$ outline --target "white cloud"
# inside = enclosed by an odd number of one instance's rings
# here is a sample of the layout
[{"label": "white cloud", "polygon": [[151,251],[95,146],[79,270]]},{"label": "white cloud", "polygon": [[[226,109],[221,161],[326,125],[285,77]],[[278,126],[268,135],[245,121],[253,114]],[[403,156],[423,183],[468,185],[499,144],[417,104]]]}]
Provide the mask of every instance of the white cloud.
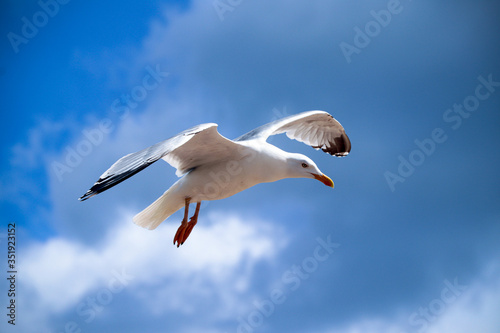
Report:
[{"label": "white cloud", "polygon": [[489,267],[483,277],[469,287],[462,297],[458,299],[456,303],[430,326],[427,332],[432,333],[450,332],[459,333],[479,332],[484,333],[497,333],[500,326],[500,318],[498,315],[500,312],[500,268],[497,262]]},{"label": "white cloud", "polygon": [[[187,242],[177,249],[171,241],[179,224],[166,223],[153,231],[145,230],[131,223],[132,214],[124,213],[122,220],[117,226],[109,230],[104,240],[97,246],[82,245],[64,238],[55,238],[28,247],[23,255],[22,268],[22,289],[28,291],[20,296],[29,298],[29,306],[23,312],[37,311],[33,315],[41,320],[83,307],[88,297],[105,297],[106,290],[121,289],[115,277],[120,274],[128,277],[123,289],[135,297],[155,316],[170,311],[187,314],[202,310],[199,303],[211,295],[211,301],[219,302],[215,317],[226,318],[245,305],[238,304],[238,296],[247,292],[253,267],[260,261],[272,261],[287,242],[283,230],[269,222],[251,218],[244,218],[233,213],[212,212],[196,226]],[[20,303],[28,302],[25,298]]]}]

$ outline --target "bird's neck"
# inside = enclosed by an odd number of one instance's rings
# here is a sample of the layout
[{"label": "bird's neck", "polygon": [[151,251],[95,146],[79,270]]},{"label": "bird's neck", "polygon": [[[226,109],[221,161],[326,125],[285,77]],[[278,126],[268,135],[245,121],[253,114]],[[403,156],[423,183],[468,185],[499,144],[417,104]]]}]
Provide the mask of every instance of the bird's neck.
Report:
[{"label": "bird's neck", "polygon": [[287,161],[290,153],[284,151],[273,145],[267,143],[264,145],[260,146],[256,156],[256,161],[253,166],[254,170],[253,174],[258,175],[259,179],[259,182],[272,182],[290,177],[289,173],[289,169]]}]

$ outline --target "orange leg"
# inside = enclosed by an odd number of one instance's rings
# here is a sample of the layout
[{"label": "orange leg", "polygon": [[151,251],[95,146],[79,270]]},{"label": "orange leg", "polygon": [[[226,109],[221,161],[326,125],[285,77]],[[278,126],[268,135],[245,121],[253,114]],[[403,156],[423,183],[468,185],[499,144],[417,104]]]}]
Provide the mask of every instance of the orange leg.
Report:
[{"label": "orange leg", "polygon": [[197,203],[194,215],[192,216],[190,220],[187,224],[186,231],[185,231],[183,239],[181,241],[181,245],[186,241],[194,227],[197,223],[199,211],[200,210],[201,202],[197,202]]},{"label": "orange leg", "polygon": [[185,200],[185,208],[184,217],[182,221],[181,220],[181,225],[178,229],[174,238],[174,246],[177,241],[177,248],[181,245],[186,241],[192,230],[197,223],[199,211],[200,210],[201,202],[197,202],[196,208],[194,214],[188,222],[187,221],[189,209],[190,199],[188,196]]}]

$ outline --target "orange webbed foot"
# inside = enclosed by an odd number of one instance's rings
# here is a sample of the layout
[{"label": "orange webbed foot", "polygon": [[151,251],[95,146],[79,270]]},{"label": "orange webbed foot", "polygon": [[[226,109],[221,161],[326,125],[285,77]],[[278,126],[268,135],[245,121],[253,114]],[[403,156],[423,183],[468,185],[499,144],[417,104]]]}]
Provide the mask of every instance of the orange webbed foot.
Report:
[{"label": "orange webbed foot", "polygon": [[[200,206],[201,202],[198,202],[196,208],[195,213],[187,223],[187,207],[185,212],[185,216],[181,223],[174,237],[174,246],[177,242],[177,247],[181,246],[186,241],[194,227],[197,223]],[[188,206],[188,202],[186,199],[186,206],[187,206]]]}]

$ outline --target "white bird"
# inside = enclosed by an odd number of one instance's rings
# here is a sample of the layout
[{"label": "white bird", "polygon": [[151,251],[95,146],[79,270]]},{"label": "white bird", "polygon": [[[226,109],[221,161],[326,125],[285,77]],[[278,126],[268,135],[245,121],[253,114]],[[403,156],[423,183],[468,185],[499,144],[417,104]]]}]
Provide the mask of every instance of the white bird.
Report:
[{"label": "white bird", "polygon": [[[185,206],[184,217],[173,240],[177,247],[185,242],[197,222],[201,201],[206,200],[217,200],[226,198],[260,183],[271,182],[287,178],[309,178],[316,179],[333,188],[333,181],[321,172],[314,162],[305,155],[286,152],[266,142],[267,138],[272,135],[284,133],[291,139],[295,139],[334,156],[345,156],[350,152],[351,144],[349,139],[340,123],[325,111],[308,111],[280,119],[259,127],[232,141],[218,134],[216,123],[200,124],[145,149],[122,157],[103,173],[97,181],[79,200],[83,201],[114,186],[137,173],[158,160],[163,159],[177,169],[176,176],[183,176],[152,204],[135,216],[133,220],[137,225],[152,230],[171,215]],[[188,220],[189,204],[196,202],[195,214]]]}]

